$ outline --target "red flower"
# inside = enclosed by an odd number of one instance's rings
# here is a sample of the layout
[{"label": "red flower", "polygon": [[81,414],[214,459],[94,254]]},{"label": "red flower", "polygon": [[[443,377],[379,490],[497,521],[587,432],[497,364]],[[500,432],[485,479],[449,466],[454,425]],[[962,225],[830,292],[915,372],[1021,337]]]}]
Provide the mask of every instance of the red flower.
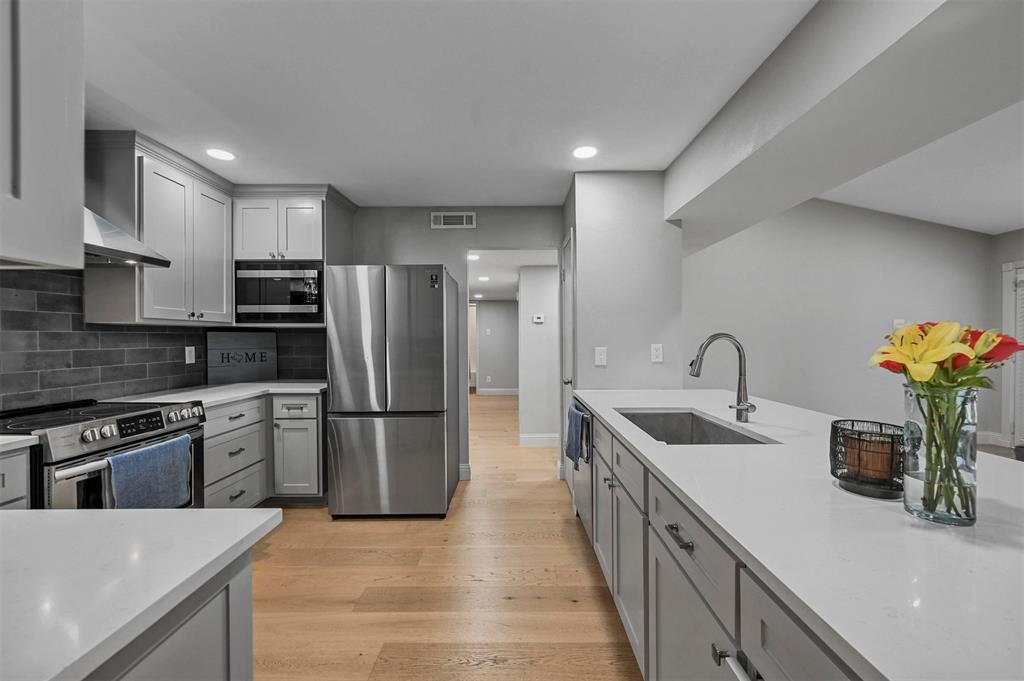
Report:
[{"label": "red flower", "polygon": [[891,360],[887,360],[879,363],[880,367],[888,370],[894,373],[903,373],[903,365]]},{"label": "red flower", "polygon": [[[973,349],[979,339],[986,331],[978,329],[970,329],[962,342],[966,344]],[[955,371],[967,365],[972,360],[964,354],[957,354],[952,357],[952,366]]]},{"label": "red flower", "polygon": [[998,344],[980,357],[987,362],[997,363],[1005,361],[1011,356],[1017,352],[1024,350],[1024,346],[1020,345],[1016,339],[1007,335],[1000,334]]}]

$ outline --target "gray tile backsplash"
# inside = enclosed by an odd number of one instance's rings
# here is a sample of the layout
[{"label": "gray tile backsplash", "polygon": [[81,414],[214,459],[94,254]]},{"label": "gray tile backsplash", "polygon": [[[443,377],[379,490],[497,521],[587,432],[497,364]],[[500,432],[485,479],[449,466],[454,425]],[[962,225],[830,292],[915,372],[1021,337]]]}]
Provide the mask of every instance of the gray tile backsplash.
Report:
[{"label": "gray tile backsplash", "polygon": [[[85,324],[82,315],[82,276],[80,271],[31,270],[0,270],[0,409],[34,406],[76,399],[114,399],[122,396],[206,384],[206,345],[205,328]],[[326,379],[326,332],[322,329],[279,329],[278,334],[278,377],[283,380]],[[185,346],[196,347],[196,364],[184,364]]]},{"label": "gray tile backsplash", "polygon": [[[82,315],[82,272],[42,270],[7,270],[0,272],[0,408],[9,409],[79,399],[112,399],[133,394],[205,384],[205,333],[203,329],[154,326],[126,326],[85,324]],[[191,365],[184,364],[185,345],[196,346],[197,362]]]}]

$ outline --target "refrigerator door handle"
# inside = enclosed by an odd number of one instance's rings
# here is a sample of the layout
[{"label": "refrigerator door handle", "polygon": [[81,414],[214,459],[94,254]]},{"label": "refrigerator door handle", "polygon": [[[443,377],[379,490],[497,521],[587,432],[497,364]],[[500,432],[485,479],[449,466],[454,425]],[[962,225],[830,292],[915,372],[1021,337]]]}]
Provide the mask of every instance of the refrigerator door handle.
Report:
[{"label": "refrigerator door handle", "polygon": [[385,411],[391,411],[392,397],[391,376],[392,372],[391,367],[391,356],[390,339],[385,333],[385,353],[384,357],[385,365]]}]

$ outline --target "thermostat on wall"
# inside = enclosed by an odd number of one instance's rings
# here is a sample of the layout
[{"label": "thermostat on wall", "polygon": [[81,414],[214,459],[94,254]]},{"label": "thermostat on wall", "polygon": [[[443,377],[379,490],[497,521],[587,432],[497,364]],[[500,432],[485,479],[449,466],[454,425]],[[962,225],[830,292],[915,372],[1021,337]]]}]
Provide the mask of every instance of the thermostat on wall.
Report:
[{"label": "thermostat on wall", "polygon": [[535,324],[543,324],[545,320],[545,315],[542,313],[538,314],[534,314],[531,321]]}]

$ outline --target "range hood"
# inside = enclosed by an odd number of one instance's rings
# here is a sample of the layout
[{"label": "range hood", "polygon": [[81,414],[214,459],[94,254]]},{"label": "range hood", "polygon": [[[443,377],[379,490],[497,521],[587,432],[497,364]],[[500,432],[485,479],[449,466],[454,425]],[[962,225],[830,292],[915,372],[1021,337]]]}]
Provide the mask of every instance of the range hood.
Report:
[{"label": "range hood", "polygon": [[105,219],[84,207],[84,247],[87,265],[113,265],[134,266],[138,265],[168,268],[171,264],[170,260],[142,243]]}]

